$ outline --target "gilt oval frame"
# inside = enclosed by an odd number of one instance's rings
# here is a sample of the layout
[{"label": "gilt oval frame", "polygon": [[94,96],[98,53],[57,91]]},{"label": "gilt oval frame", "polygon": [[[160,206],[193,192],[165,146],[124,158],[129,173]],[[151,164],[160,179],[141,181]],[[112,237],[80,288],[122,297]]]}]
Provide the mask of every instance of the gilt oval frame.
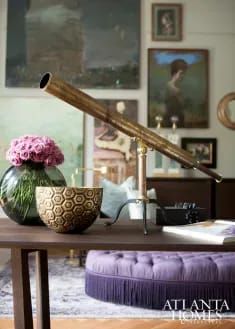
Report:
[{"label": "gilt oval frame", "polygon": [[231,92],[231,93],[226,94],[219,102],[217,109],[217,113],[219,121],[226,127],[230,129],[235,130],[235,122],[231,120],[228,114],[228,106],[231,101],[235,101],[235,92]]}]

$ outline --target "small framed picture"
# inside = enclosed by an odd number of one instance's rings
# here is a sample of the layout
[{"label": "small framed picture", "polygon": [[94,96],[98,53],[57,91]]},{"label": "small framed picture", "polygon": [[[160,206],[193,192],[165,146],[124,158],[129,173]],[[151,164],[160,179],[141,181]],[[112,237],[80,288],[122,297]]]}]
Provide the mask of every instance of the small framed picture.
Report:
[{"label": "small framed picture", "polygon": [[200,163],[209,168],[216,168],[217,164],[217,142],[216,138],[182,138],[181,141],[181,145],[183,149],[191,153],[191,155],[195,157]]},{"label": "small framed picture", "polygon": [[182,4],[156,3],[152,3],[152,41],[181,41],[182,39]]}]

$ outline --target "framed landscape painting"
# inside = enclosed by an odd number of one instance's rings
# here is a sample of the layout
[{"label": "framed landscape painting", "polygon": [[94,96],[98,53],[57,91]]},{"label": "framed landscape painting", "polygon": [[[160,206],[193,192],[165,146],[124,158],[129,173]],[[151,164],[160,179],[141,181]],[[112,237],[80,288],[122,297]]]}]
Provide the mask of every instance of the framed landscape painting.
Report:
[{"label": "framed landscape painting", "polygon": [[77,1],[65,0],[8,0],[7,33],[6,76],[6,87],[38,87],[40,79],[44,72],[49,71],[70,83],[80,88],[98,88],[133,89],[139,87],[139,60],[140,38],[140,0],[81,0]]},{"label": "framed landscape painting", "polygon": [[156,116],[160,116],[163,118],[162,123],[162,127],[172,127],[174,121],[178,128],[207,128],[208,126],[209,86],[208,77],[209,72],[208,54],[208,50],[204,49],[148,49],[148,127],[156,127]]},{"label": "framed landscape painting", "polygon": [[[11,99],[7,97],[1,100],[0,140],[0,178],[9,166],[10,168],[10,163],[6,159],[6,152],[10,145],[11,139],[19,137],[23,135],[32,135],[47,136],[53,139],[63,152],[65,160],[59,167],[65,178],[68,186],[71,186],[72,180],[72,176],[75,172],[77,168],[83,167],[84,149],[84,117],[83,112],[74,110],[71,106],[55,98],[48,99],[46,98],[17,98]],[[83,183],[83,175],[81,171],[76,177],[76,186],[81,186]]]},{"label": "framed landscape painting", "polygon": [[[128,176],[136,176],[136,143],[128,136],[108,124],[97,119],[94,119],[94,168],[100,168],[104,167],[106,172],[105,177],[118,184],[124,181]],[[117,112],[121,114],[125,117],[133,121],[138,121],[138,108],[136,100],[100,100],[101,103],[112,112]],[[95,184],[98,184],[100,174],[96,171],[94,171],[94,178]]]},{"label": "framed landscape painting", "polygon": [[182,5],[174,3],[175,4],[165,3],[152,3],[152,41],[182,41]]}]

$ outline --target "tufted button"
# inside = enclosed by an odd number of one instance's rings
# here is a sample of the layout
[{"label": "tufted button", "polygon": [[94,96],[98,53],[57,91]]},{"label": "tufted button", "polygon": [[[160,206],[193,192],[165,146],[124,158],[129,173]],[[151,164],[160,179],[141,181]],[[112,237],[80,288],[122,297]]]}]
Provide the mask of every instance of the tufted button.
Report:
[{"label": "tufted button", "polygon": [[136,255],[134,254],[123,254],[123,258],[127,260],[134,261],[136,261]]}]

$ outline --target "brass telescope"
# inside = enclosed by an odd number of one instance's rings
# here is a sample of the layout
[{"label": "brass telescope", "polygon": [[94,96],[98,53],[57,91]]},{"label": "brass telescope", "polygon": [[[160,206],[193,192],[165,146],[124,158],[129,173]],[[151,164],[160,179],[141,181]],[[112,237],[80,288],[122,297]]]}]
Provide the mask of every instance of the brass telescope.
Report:
[{"label": "brass telescope", "polygon": [[146,204],[151,203],[160,204],[154,199],[148,199],[147,195],[146,176],[146,159],[148,147],[156,150],[160,152],[183,165],[183,167],[197,169],[213,178],[218,182],[222,182],[222,176],[204,166],[188,152],[173,144],[167,140],[141,125],[125,118],[120,113],[113,113],[95,99],[78,89],[77,89],[59,78],[54,76],[50,73],[45,73],[40,82],[40,88],[57,97],[88,114],[109,124],[129,136],[136,139],[138,145],[137,149],[138,159],[138,191],[139,195],[137,199],[130,199],[119,208],[116,218],[112,223],[106,223],[110,225],[116,222],[123,207],[129,203],[141,203],[143,207],[144,234],[147,234],[146,213]]},{"label": "brass telescope", "polygon": [[111,125],[131,137],[136,138],[141,141],[147,146],[160,152],[174,160],[180,163],[187,168],[197,169],[213,178],[218,182],[222,181],[222,176],[204,166],[186,151],[177,146],[143,126],[125,118],[120,113],[112,113],[95,99],[80,90],[77,89],[59,78],[54,76],[50,73],[46,73],[42,78],[40,84],[40,88],[70,104],[80,110]]}]

